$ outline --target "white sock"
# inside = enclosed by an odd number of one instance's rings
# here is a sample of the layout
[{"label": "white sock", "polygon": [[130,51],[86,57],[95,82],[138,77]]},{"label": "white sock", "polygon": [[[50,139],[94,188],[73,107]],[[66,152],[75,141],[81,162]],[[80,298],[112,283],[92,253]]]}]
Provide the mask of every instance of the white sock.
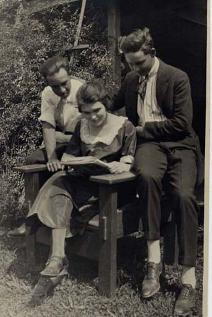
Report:
[{"label": "white sock", "polygon": [[183,285],[184,284],[188,284],[192,286],[194,289],[196,286],[196,280],[195,271],[195,267],[185,266],[183,266],[183,270],[181,280]]},{"label": "white sock", "polygon": [[148,251],[148,262],[149,262],[158,263],[156,264],[160,263],[161,259],[160,246],[160,240],[149,240],[147,241]]}]

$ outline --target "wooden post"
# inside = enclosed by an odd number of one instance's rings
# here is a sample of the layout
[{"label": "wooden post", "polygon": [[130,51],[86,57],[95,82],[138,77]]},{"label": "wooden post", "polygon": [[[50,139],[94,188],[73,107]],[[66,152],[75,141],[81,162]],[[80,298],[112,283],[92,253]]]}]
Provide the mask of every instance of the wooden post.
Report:
[{"label": "wooden post", "polygon": [[29,207],[30,208],[34,201],[37,195],[40,188],[40,177],[39,172],[34,172],[30,173],[26,173],[24,174],[25,190],[25,200]]},{"label": "wooden post", "polygon": [[81,8],[80,13],[80,15],[78,23],[77,30],[74,43],[74,47],[78,46],[79,39],[82,26],[82,24],[84,16],[85,8],[86,4],[86,0],[82,0]]},{"label": "wooden post", "polygon": [[120,35],[120,5],[119,0],[109,0],[107,1],[108,9],[108,46],[109,50],[112,60],[112,77],[115,82],[119,85],[120,85],[121,79],[121,74],[120,59],[118,51],[118,38]]},{"label": "wooden post", "polygon": [[[40,181],[39,172],[34,172],[36,173],[31,172],[33,173],[26,173],[24,174],[25,188],[25,201],[27,204],[29,209],[30,209],[37,195],[40,188]],[[25,238],[26,244],[26,252],[27,266],[30,271],[36,270],[36,233],[28,234],[29,230],[29,228],[27,228],[26,232],[26,240]]]},{"label": "wooden post", "polygon": [[[81,8],[80,13],[77,29],[75,37],[75,39],[73,47],[76,48],[78,45],[79,40],[80,36],[81,28],[82,28],[82,24],[84,16],[85,9],[86,5],[86,0],[82,0]],[[75,51],[73,51],[71,56],[70,58],[69,65],[71,66],[73,64],[74,54]]]},{"label": "wooden post", "polygon": [[112,296],[116,288],[117,270],[117,222],[117,192],[114,188],[114,186],[100,184],[100,217],[99,221],[100,239],[99,265],[99,290],[100,294],[108,297]]}]

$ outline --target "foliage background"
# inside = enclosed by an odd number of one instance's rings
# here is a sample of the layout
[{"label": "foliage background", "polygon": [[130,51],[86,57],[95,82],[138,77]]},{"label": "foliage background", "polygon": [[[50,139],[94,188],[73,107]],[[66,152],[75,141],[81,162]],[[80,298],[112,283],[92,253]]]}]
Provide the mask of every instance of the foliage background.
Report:
[{"label": "foliage background", "polygon": [[[12,170],[13,166],[24,162],[26,156],[39,146],[42,137],[40,124],[37,119],[40,111],[40,94],[45,84],[39,74],[39,67],[46,58],[56,54],[63,54],[66,48],[73,45],[79,16],[79,5],[61,5],[52,9],[41,12],[28,16],[20,0],[0,0],[0,112],[1,121],[0,130],[0,170],[1,174],[0,205],[0,224],[6,220],[11,220],[19,216],[23,206],[23,199],[20,199],[23,186],[23,178]],[[93,1],[88,1],[79,44],[89,44],[89,48],[74,55],[74,62],[70,70],[72,75],[86,79],[93,77],[102,78],[105,83],[110,83],[109,88],[113,88],[114,84],[110,75],[111,60],[107,49],[106,24],[106,12],[104,7],[94,7]]]},{"label": "foliage background", "polygon": [[[78,18],[78,11],[70,5],[61,6],[27,17],[21,4],[21,0],[0,0],[0,116],[1,120],[0,129],[0,227],[4,224],[14,225],[16,218],[21,216],[23,211],[23,181],[22,176],[13,171],[13,167],[19,163],[23,163],[27,155],[35,149],[41,142],[41,128],[37,120],[40,110],[40,93],[45,84],[39,74],[39,66],[47,57],[60,52],[62,48],[73,44]],[[179,281],[180,271],[179,267],[170,267],[167,278],[163,280],[161,291],[150,302],[140,298],[142,280],[144,276],[143,263],[145,247],[141,245],[141,241],[131,241],[118,248],[119,252],[118,288],[115,295],[110,299],[100,297],[91,280],[96,276],[97,269],[94,264],[86,260],[72,259],[70,271],[72,277],[57,288],[53,296],[47,299],[44,304],[39,307],[31,308],[28,304],[31,295],[32,287],[37,281],[38,275],[29,274],[25,260],[23,240],[2,238],[2,228],[0,228],[0,248],[1,252],[0,263],[0,306],[1,316],[38,316],[103,316],[107,317],[140,316],[171,316],[176,296],[179,292]],[[93,76],[102,78],[110,89],[114,88],[110,70],[111,63],[106,44],[106,13],[103,7],[93,7],[93,0],[88,1],[80,42],[90,44],[90,48],[76,56],[74,65],[70,68],[73,75],[87,79]],[[197,266],[197,288],[195,316],[202,317],[202,287],[203,265],[203,229],[199,234]]]}]

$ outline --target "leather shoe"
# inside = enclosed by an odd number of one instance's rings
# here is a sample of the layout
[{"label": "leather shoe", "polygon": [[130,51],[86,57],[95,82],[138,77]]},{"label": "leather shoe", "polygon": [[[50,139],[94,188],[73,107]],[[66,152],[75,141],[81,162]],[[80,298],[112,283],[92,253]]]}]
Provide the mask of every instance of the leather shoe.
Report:
[{"label": "leather shoe", "polygon": [[14,228],[14,229],[9,231],[8,234],[8,236],[12,237],[15,236],[13,237],[18,236],[25,236],[27,232],[25,223],[24,223],[18,227]]},{"label": "leather shoe", "polygon": [[195,305],[195,290],[192,286],[188,284],[184,284],[181,291],[175,304],[174,315],[177,316],[187,316],[191,314],[193,309]]},{"label": "leather shoe", "polygon": [[161,267],[160,263],[158,264],[151,262],[150,261],[147,265],[147,274],[146,274],[142,284],[142,296],[145,298],[149,298],[151,297],[158,292],[160,288],[160,284],[159,279],[161,271]]}]

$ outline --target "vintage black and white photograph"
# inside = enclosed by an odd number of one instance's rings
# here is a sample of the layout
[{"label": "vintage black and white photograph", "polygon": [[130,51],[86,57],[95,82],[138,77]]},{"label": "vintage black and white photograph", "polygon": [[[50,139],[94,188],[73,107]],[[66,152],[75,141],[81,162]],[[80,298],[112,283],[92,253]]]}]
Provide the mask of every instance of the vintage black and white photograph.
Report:
[{"label": "vintage black and white photograph", "polygon": [[206,253],[208,210],[204,195],[207,190],[205,179],[206,137],[206,116],[208,104],[206,97],[208,8],[205,0],[0,0],[0,229],[0,317],[11,317],[210,317],[207,312]]}]

